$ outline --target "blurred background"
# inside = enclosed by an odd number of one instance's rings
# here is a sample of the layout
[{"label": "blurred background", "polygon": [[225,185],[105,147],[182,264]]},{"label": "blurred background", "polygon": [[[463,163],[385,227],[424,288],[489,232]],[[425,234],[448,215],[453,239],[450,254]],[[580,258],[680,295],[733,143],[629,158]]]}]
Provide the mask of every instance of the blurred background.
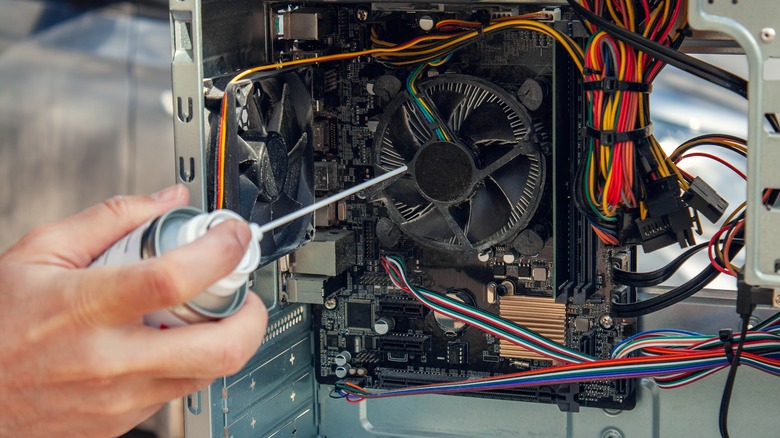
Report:
[{"label": "blurred background", "polygon": [[[170,79],[170,53],[167,0],[119,1],[68,1],[0,0],[0,252],[35,225],[62,218],[116,194],[150,193],[174,182],[172,103]],[[712,132],[746,136],[746,101],[669,67],[657,80],[651,101],[656,135],[669,153],[685,139]],[[701,175],[735,207],[745,198],[745,186],[738,178],[712,163],[693,158],[681,166],[695,175]],[[143,426],[162,438],[183,436],[180,405],[171,405]],[[673,246],[640,258],[641,271],[660,266],[681,253],[679,248]],[[746,76],[746,63],[741,56],[709,56],[703,58]],[[707,258],[687,264],[673,281],[679,284],[701,269]],[[712,285],[719,288],[734,288],[729,279],[719,279]],[[725,157],[744,171],[745,165],[740,157]],[[145,436],[139,430],[131,436]],[[715,226],[704,228],[709,234]]]},{"label": "blurred background", "polygon": [[[173,140],[169,29],[166,0],[122,1],[68,1],[0,0],[0,251],[4,250],[34,226],[65,217],[116,194],[151,193],[174,182]],[[125,438],[155,437],[170,438],[183,437],[182,404],[178,400],[166,407]]]},{"label": "blurred background", "polygon": [[0,250],[6,248],[33,226],[64,217],[116,194],[149,193],[174,182],[169,36],[166,1],[66,1],[0,0]]}]

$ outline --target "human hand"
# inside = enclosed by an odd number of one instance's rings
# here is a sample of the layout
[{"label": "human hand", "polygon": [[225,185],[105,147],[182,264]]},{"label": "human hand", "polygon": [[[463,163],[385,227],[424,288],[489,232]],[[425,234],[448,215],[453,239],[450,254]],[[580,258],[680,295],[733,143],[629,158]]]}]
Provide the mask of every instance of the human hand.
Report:
[{"label": "human hand", "polygon": [[192,244],[168,252],[159,257],[128,265],[84,269],[110,245],[151,218],[187,203],[188,194],[184,186],[174,186],[151,196],[116,197],[70,218],[34,229],[0,257],[0,432],[0,436],[115,436],[125,432],[155,412],[165,402],[204,387],[217,377],[236,373],[258,348],[266,329],[267,313],[259,297],[251,293],[241,311],[224,320],[162,330],[144,327],[141,315],[187,301],[230,272],[239,262],[251,237],[248,227],[239,221],[228,221],[217,226]]}]

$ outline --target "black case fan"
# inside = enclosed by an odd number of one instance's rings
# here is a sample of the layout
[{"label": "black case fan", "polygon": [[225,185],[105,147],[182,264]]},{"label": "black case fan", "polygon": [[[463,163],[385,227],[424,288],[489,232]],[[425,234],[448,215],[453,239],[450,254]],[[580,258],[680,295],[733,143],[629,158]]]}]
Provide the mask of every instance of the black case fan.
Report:
[{"label": "black case fan", "polygon": [[[508,93],[490,82],[471,76],[456,74],[442,74],[418,85],[418,93],[430,108],[438,123],[429,124],[409,93],[403,93],[388,106],[377,129],[375,163],[379,174],[407,163],[411,169],[408,173],[385,187],[377,197],[383,199],[390,217],[404,233],[420,243],[440,250],[473,253],[507,241],[528,225],[540,203],[545,181],[545,160],[533,139],[533,124],[527,110]],[[435,133],[436,126],[443,126],[449,136],[449,141],[440,140]]]},{"label": "black case fan", "polygon": [[[225,207],[238,212],[246,219],[259,224],[263,224],[314,203],[312,124],[312,106],[308,89],[301,76],[295,72],[280,74],[275,73],[251,80],[251,85],[239,83],[228,88],[229,97],[228,108],[236,108],[233,114],[228,113],[228,133],[238,133],[228,136],[226,176]],[[310,239],[313,228],[312,215],[307,215],[266,234],[261,241],[261,266],[275,260],[299,247]]]}]

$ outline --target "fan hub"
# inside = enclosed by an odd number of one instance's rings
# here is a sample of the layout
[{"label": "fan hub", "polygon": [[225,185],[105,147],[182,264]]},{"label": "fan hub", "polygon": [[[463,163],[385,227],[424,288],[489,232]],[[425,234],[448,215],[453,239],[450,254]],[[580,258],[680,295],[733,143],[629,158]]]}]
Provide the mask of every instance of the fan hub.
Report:
[{"label": "fan hub", "polygon": [[455,143],[443,141],[435,141],[422,146],[417,152],[412,163],[412,173],[421,193],[432,201],[444,203],[454,203],[462,201],[471,193],[474,183],[474,176],[477,172],[473,155],[463,147]]},{"label": "fan hub", "polygon": [[257,183],[260,191],[258,195],[264,202],[273,202],[277,200],[281,194],[284,187],[285,179],[287,178],[288,168],[287,144],[282,136],[274,132],[270,132],[266,138],[264,143],[260,149],[259,158],[259,164],[260,170]]}]

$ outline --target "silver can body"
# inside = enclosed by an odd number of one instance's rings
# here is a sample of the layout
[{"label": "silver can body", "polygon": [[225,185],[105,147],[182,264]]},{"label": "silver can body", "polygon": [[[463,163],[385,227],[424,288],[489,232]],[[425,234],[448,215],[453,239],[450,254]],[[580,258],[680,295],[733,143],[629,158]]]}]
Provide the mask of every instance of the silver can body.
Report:
[{"label": "silver can body", "polygon": [[[179,246],[179,230],[185,223],[204,212],[192,207],[181,207],[172,210],[144,224],[118,241],[92,262],[91,266],[107,266],[127,264],[158,256]],[[228,296],[219,296],[206,291],[184,303],[144,315],[144,323],[149,326],[162,329],[195,323],[216,320],[229,316],[239,310],[246,300],[248,287],[245,283]]]}]

